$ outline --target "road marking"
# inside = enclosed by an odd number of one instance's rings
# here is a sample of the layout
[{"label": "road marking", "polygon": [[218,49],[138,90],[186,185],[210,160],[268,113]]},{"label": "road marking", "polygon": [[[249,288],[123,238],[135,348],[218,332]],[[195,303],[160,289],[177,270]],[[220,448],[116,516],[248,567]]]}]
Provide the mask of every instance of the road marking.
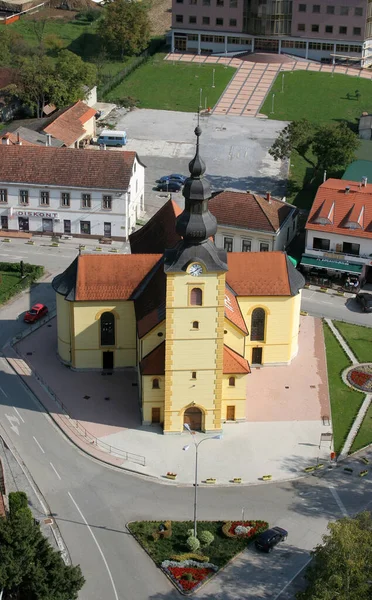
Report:
[{"label": "road marking", "polygon": [[2,387],[0,387],[0,390],[4,396],[8,398],[8,396],[5,391],[4,391]]},{"label": "road marking", "polygon": [[275,597],[273,600],[277,600],[288,587],[304,569],[305,569],[312,559],[312,557],[309,557],[306,562],[295,574],[287,583],[282,589]]},{"label": "road marking", "polygon": [[328,487],[336,502],[341,512],[344,517],[348,517],[348,513],[337,492],[332,485],[328,485]]},{"label": "road marking", "polygon": [[13,407],[16,413],[23,423],[25,423],[24,419],[22,417],[17,409],[18,408]]},{"label": "road marking", "polygon": [[56,474],[60,481],[61,479],[61,477],[52,463],[50,461],[50,464],[52,468]]},{"label": "road marking", "polygon": [[43,454],[44,453],[45,455],[45,452],[38,441],[34,435],[33,438],[36,443],[39,447]]},{"label": "road marking", "polygon": [[119,599],[113,578],[107,562],[103,552],[91,528],[86,520],[84,516],[70,492],[67,492],[80,515],[87,527],[100,553],[108,573],[112,586],[114,592],[115,600],[119,600]]},{"label": "road marking", "polygon": [[[18,427],[19,423],[20,423],[18,418],[13,416],[13,415],[10,416],[6,414],[5,415],[8,420],[10,424],[10,428],[19,436],[19,431]],[[14,423],[14,422],[18,424],[16,425]]]}]

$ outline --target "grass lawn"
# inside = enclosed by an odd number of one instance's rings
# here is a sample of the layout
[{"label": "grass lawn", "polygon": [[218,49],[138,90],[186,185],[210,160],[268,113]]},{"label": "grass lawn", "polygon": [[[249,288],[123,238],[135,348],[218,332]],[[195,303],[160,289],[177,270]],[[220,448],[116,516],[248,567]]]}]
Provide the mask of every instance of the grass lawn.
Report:
[{"label": "grass lawn", "polygon": [[[157,53],[144,64],[137,69],[115,88],[107,94],[106,101],[112,101],[119,100],[123,98],[130,97],[138,101],[140,108],[146,108],[192,112],[196,112],[198,108],[200,99],[200,89],[202,89],[202,108],[207,101],[207,107],[213,107],[236,71],[232,67],[225,68],[221,65],[202,65],[164,61],[165,53]],[[213,70],[215,70],[215,88],[212,88],[212,82]]]},{"label": "grass lawn", "polygon": [[360,362],[372,362],[372,328],[350,324],[338,321],[334,321],[334,324],[345,339],[352,351]]},{"label": "grass lawn", "polygon": [[350,451],[354,452],[372,443],[372,403],[368,409],[365,416],[361,426],[355,438]]},{"label": "grass lawn", "polygon": [[337,453],[340,453],[349,431],[364,399],[364,394],[360,393],[349,388],[342,380],[341,375],[342,371],[351,364],[349,360],[331,331],[328,326],[324,323],[324,331],[326,350],[327,364],[331,407],[334,439],[334,448]]},{"label": "grass lawn", "polygon": [[[303,71],[296,71],[284,74],[284,93],[281,93],[282,85],[282,74],[278,75],[266,100],[260,112],[266,115],[271,119],[284,120],[290,121],[305,118],[315,123],[322,123],[346,121],[355,126],[359,117],[363,111],[372,112],[372,81],[341,74],[336,74],[332,77],[330,73],[318,73]],[[271,114],[272,100],[272,93],[275,93],[275,101],[274,114]],[[354,96],[357,89],[361,95],[358,101]],[[350,100],[346,97],[350,93]]]},{"label": "grass lawn", "polygon": [[20,273],[4,272],[0,271],[0,304],[1,304],[8,299],[6,295],[8,291],[18,283],[21,279]]}]

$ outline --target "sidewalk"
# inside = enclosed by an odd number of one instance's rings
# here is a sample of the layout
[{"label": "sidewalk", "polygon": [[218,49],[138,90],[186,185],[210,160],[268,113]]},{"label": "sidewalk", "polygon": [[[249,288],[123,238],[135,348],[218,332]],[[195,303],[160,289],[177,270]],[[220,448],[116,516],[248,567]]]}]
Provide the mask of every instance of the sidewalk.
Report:
[{"label": "sidewalk", "polygon": [[[177,474],[177,483],[192,484],[194,476],[194,451],[190,435],[186,432],[179,435],[163,436],[159,426],[141,426],[135,371],[130,369],[115,372],[109,377],[103,377],[100,372],[74,372],[62,365],[56,354],[55,318],[47,325],[43,326],[18,343],[15,349],[8,347],[3,351],[10,364],[41,402],[63,432],[83,451],[102,461],[168,482],[164,475],[169,471]],[[250,391],[248,410],[249,422],[223,424],[223,440],[211,440],[201,451],[199,470],[200,480],[216,478],[218,484],[226,485],[239,476],[243,483],[260,483],[263,475],[270,474],[274,480],[285,480],[302,476],[304,467],[327,461],[330,451],[329,444],[323,444],[319,450],[320,434],[331,430],[328,421],[323,422],[322,417],[330,415],[322,326],[320,320],[307,317],[301,319],[300,352],[290,366],[253,369],[249,381]],[[190,452],[182,451],[185,445],[190,445]],[[196,439],[201,439],[204,434],[199,433]],[[123,460],[128,451],[128,460]]]}]

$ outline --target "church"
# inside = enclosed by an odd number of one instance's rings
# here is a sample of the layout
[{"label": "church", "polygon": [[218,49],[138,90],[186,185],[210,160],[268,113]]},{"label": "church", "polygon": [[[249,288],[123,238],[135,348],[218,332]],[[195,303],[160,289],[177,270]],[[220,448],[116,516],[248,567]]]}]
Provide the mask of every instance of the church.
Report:
[{"label": "church", "polygon": [[123,255],[79,255],[67,269],[53,280],[57,301],[58,354],[63,363],[77,370],[108,370],[133,368],[138,370],[139,398],[143,424],[161,423],[164,434],[180,433],[186,423],[195,431],[220,432],[224,422],[249,420],[249,375],[252,368],[288,365],[297,354],[301,296],[304,280],[284,252],[255,252],[228,253],[214,244],[217,222],[208,207],[211,192],[199,150],[201,130],[196,127],[196,154],[189,164],[190,175],[184,186],[185,209],[174,218],[175,228],[171,231],[167,227],[163,241],[153,233],[160,224],[157,215],[140,231],[142,247],[147,251]]}]

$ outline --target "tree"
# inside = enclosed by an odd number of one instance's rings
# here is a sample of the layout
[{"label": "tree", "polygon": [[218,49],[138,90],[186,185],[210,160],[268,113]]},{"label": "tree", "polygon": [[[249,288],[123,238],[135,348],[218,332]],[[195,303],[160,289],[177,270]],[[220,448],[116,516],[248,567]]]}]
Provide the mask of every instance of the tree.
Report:
[{"label": "tree", "polygon": [[372,596],[371,584],[372,578],[372,523],[371,512],[362,512],[354,518],[343,518],[328,525],[329,534],[323,536],[323,544],[317,546],[313,552],[313,560],[305,575],[308,585],[305,591],[297,593],[296,597],[300,600],[370,600]]},{"label": "tree", "polygon": [[105,6],[105,14],[99,25],[98,32],[104,44],[107,45],[109,52],[113,55],[119,55],[122,60],[125,55],[132,55],[137,54],[144,50],[148,45],[150,37],[150,23],[148,15],[148,9],[143,3],[132,0],[116,0]]},{"label": "tree", "polygon": [[61,50],[58,54],[55,66],[55,86],[53,100],[58,106],[65,106],[84,98],[84,85],[90,89],[95,84],[97,79],[97,69],[95,65],[90,63],[85,62],[77,55],[67,50]]},{"label": "tree", "polygon": [[79,566],[66,566],[63,561],[59,552],[55,551],[41,533],[39,525],[35,523],[31,512],[28,507],[24,507],[24,497],[19,499],[13,498],[8,519],[0,518],[0,589],[4,589],[4,600],[15,598],[24,598],[28,600],[77,600],[78,592],[85,583]]},{"label": "tree", "polygon": [[341,123],[336,126],[328,125],[322,126],[315,134],[313,139],[312,150],[317,159],[317,163],[316,168],[333,170],[344,167],[355,159],[355,152],[361,143],[356,135],[345,123]]},{"label": "tree", "polygon": [[282,130],[272,146],[269,150],[269,154],[276,160],[289,158],[292,150],[296,150],[299,154],[305,158],[310,164],[315,164],[305,156],[312,143],[315,132],[315,128],[314,125],[305,119],[300,119],[302,120],[292,122]]}]

